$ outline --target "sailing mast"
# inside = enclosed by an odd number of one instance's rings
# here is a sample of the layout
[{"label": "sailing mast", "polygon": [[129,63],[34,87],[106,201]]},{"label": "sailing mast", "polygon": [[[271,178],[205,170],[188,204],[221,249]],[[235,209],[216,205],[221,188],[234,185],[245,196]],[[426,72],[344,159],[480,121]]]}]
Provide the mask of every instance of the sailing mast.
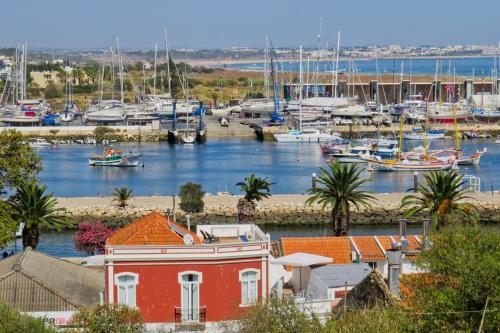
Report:
[{"label": "sailing mast", "polygon": [[167,72],[168,90],[168,94],[170,98],[172,97],[171,90],[171,80],[170,65],[170,61],[168,45],[168,39],[166,27],[164,28],[165,46],[166,60],[167,68]]},{"label": "sailing mast", "polygon": [[157,69],[157,55],[158,47],[156,42],[155,44],[154,63],[153,82],[153,99],[155,102],[156,104],[156,87]]},{"label": "sailing mast", "polygon": [[266,101],[268,101],[269,97],[269,70],[268,66],[269,46],[269,36],[266,32],[265,38],[266,44],[265,42],[264,62],[264,93]]},{"label": "sailing mast", "polygon": [[334,77],[335,85],[335,92],[334,96],[335,98],[339,96],[337,96],[338,84],[338,77],[339,65],[340,41],[341,31],[338,31],[337,40],[336,56],[335,73],[335,79]]},{"label": "sailing mast", "polygon": [[299,99],[299,130],[302,131],[302,109],[303,89],[303,76],[302,57],[302,45],[300,45],[299,54],[299,80],[300,84]]}]

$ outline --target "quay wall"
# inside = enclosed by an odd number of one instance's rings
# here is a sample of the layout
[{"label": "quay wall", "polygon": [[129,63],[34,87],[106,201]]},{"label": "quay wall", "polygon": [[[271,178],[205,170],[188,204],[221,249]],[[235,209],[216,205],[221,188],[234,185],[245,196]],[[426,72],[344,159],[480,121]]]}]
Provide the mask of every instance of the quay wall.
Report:
[{"label": "quay wall", "polygon": [[[65,209],[62,214],[68,217],[69,222],[68,227],[73,229],[78,223],[99,221],[114,226],[122,226],[152,211],[156,211],[173,217],[173,210],[172,197],[164,196],[155,196],[151,197],[136,197],[131,201],[129,206],[124,209],[118,207],[113,203],[111,198],[59,198],[59,205]],[[276,195],[261,202],[257,207],[256,223],[262,225],[279,225],[286,226],[331,224],[330,212],[321,210],[318,205],[310,206],[305,205],[305,200],[309,197],[304,195]],[[402,215],[399,205],[405,193],[390,193],[388,194],[376,194],[377,202],[370,208],[361,212],[353,211],[351,221],[352,225],[366,225],[397,224]],[[237,200],[242,196],[221,196],[209,196],[205,198],[205,209],[203,213],[191,214],[190,220],[192,225],[199,223],[206,224],[222,224],[237,223],[237,212],[236,208]],[[482,223],[500,223],[500,193],[476,193],[472,195],[479,206]],[[186,224],[186,214],[176,207],[176,221]],[[418,223],[423,216],[419,216],[410,221]],[[177,205],[180,198],[176,198]]]}]

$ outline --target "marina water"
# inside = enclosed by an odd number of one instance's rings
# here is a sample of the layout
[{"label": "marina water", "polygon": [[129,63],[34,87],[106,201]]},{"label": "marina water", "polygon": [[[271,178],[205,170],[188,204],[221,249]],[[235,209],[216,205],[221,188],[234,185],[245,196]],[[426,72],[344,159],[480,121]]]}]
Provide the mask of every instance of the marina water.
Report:
[{"label": "marina water", "polygon": [[[53,192],[58,196],[70,197],[89,196],[109,196],[117,186],[128,186],[139,196],[177,194],[180,186],[189,181],[202,184],[204,190],[213,194],[222,191],[228,191],[233,194],[240,194],[235,184],[252,173],[262,177],[269,177],[270,181],[275,183],[272,187],[272,194],[304,194],[311,186],[311,174],[320,172],[319,167],[326,167],[327,156],[323,156],[318,143],[288,143],[260,142],[253,139],[222,139],[210,138],[205,145],[180,145],[172,146],[165,143],[116,144],[116,147],[143,153],[144,167],[131,168],[93,167],[88,166],[88,157],[92,154],[102,152],[102,146],[84,145],[62,145],[52,148],[45,148],[37,150],[43,160],[43,170],[40,175],[40,180]],[[494,139],[486,140],[462,140],[462,148],[466,154],[487,148],[487,152],[482,158],[479,166],[460,166],[459,173],[480,176],[483,191],[500,188],[500,174],[497,169],[500,164],[500,145],[494,143]],[[369,172],[365,170],[362,176],[372,179],[365,187],[376,192],[404,192],[413,187],[413,172]],[[454,147],[454,139],[431,141],[431,149],[437,148]],[[410,147],[423,144],[419,140],[405,143]]]}]

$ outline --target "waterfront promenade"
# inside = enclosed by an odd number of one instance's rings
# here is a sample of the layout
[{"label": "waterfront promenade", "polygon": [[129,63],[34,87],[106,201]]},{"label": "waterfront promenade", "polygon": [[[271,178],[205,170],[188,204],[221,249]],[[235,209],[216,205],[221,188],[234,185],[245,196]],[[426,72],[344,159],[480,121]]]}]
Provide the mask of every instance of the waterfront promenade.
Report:
[{"label": "waterfront promenade", "polygon": [[[131,220],[152,211],[156,211],[173,214],[173,196],[139,196],[130,200],[128,207],[124,209],[118,208],[110,197],[101,197],[58,198],[59,206],[66,209],[65,214],[77,222],[88,221],[122,222]],[[274,195],[269,198],[259,202],[257,208],[256,223],[260,224],[283,225],[301,225],[329,223],[330,219],[329,211],[322,211],[320,205],[308,206],[304,203],[309,196],[305,195]],[[401,200],[407,193],[380,193],[374,194],[376,201],[370,209],[352,213],[352,225],[383,224],[396,224],[402,216],[399,207]],[[196,223],[236,223],[237,215],[236,205],[240,195],[213,195],[205,197],[205,209],[203,213],[193,214],[190,219]],[[483,192],[470,194],[476,201],[481,213],[482,222],[495,223],[500,222],[500,193]],[[181,221],[186,221],[185,215],[178,207],[180,200],[177,196],[176,201],[176,216]],[[418,222],[421,218],[416,218],[414,222]]]}]

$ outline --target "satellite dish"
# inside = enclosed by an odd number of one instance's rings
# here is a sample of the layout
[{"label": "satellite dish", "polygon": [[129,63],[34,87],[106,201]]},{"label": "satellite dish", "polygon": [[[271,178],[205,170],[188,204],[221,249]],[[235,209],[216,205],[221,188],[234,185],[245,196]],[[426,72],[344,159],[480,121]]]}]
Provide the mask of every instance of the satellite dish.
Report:
[{"label": "satellite dish", "polygon": [[190,245],[194,244],[194,239],[192,235],[190,234],[186,234],[183,236],[183,240],[185,244],[186,245]]}]

